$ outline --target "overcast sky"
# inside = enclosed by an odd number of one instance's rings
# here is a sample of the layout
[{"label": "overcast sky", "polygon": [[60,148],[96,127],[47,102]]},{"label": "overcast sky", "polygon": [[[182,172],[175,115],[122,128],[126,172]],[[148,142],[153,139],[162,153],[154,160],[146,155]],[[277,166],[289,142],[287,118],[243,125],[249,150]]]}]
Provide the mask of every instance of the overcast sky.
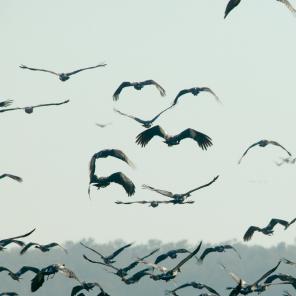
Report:
[{"label": "overcast sky", "polygon": [[[184,239],[196,244],[201,240],[214,243],[236,239],[240,241],[249,225],[265,226],[272,216],[289,220],[295,217],[295,165],[277,167],[274,162],[287,155],[278,147],[253,148],[238,166],[237,161],[248,146],[261,139],[277,140],[293,153],[296,152],[295,128],[295,84],[296,20],[285,6],[275,0],[244,1],[223,20],[227,0],[172,0],[78,1],[2,0],[0,13],[1,63],[0,72],[1,80],[0,99],[14,99],[14,106],[24,106],[70,99],[70,103],[62,106],[36,109],[30,116],[22,111],[0,113],[1,137],[0,173],[11,173],[24,177],[22,184],[3,178],[0,183],[1,207],[1,237],[20,234],[36,227],[32,240],[40,242],[75,240],[92,237],[100,243],[120,238],[141,243],[154,238],[166,241],[176,241]],[[135,144],[135,138],[144,128],[132,120],[112,112],[114,107],[126,113],[149,119],[172,102],[179,90],[195,86],[209,86],[218,94],[224,105],[219,105],[210,94],[203,93],[196,97],[189,95],[184,96],[176,107],[163,115],[157,122],[169,133],[174,134],[190,127],[211,136],[214,145],[207,151],[202,151],[193,140],[182,141],[179,146],[167,147],[160,138],[153,139],[144,149]],[[136,165],[135,171],[121,161],[110,158],[97,161],[97,175],[106,176],[116,171],[122,171],[136,183],[136,195],[128,197],[122,187],[115,184],[99,190],[92,188],[92,201],[88,197],[88,163],[93,154],[105,148],[122,149]],[[117,200],[165,199],[161,195],[141,189],[142,183],[179,194],[208,182],[216,175],[221,175],[216,183],[192,195],[193,205],[161,205],[155,209],[142,205],[124,206],[113,204]],[[140,81],[153,78],[166,89],[167,95],[163,99],[154,87],[147,87],[139,92],[131,88],[123,91],[118,102],[113,102],[112,94],[122,81]],[[81,72],[65,82],[50,74],[19,69],[20,64],[62,72],[93,65],[106,61],[107,67]],[[279,226],[272,238],[256,234],[250,244],[272,245],[282,241],[294,243],[296,226],[284,231]],[[95,123],[113,122],[104,129],[96,127]]]}]

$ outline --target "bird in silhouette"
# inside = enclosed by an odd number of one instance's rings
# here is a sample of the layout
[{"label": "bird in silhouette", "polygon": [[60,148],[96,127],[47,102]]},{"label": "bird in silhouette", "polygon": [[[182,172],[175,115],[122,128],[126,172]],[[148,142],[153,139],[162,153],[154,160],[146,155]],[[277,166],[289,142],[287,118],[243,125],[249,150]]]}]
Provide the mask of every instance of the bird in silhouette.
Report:
[{"label": "bird in silhouette", "polygon": [[6,100],[4,101],[0,101],[0,106],[1,108],[10,106],[13,102],[13,100]]},{"label": "bird in silhouette", "polygon": [[146,81],[138,82],[122,82],[118,88],[116,90],[113,95],[113,100],[116,101],[119,99],[119,96],[122,90],[127,87],[134,87],[134,89],[139,90],[140,90],[145,86],[149,85],[153,85],[157,88],[160,93],[161,96],[165,96],[165,91],[163,88],[163,87],[153,80],[144,80]]},{"label": "bird in silhouette", "polygon": [[158,264],[163,261],[167,259],[167,258],[176,259],[178,254],[190,253],[187,249],[181,248],[182,249],[177,249],[169,250],[169,251],[158,256],[155,261],[154,264]]},{"label": "bird in silhouette", "polygon": [[272,218],[269,223],[266,227],[262,228],[255,226],[250,226],[244,235],[243,240],[244,238],[244,241],[250,241],[255,231],[261,232],[266,235],[272,235],[274,231],[273,230],[274,226],[278,224],[283,225],[285,230],[292,224],[296,221],[296,218],[295,218],[289,222],[287,221],[275,218]]},{"label": "bird in silhouette", "polygon": [[10,178],[16,181],[21,183],[23,180],[21,177],[14,175],[5,173],[5,174],[0,175],[0,179],[8,177],[6,178]]},{"label": "bird in silhouette", "polygon": [[108,264],[102,263],[104,262],[95,261],[90,259],[85,255],[83,255],[83,258],[92,263],[94,263],[102,265],[113,269],[114,270],[116,271],[113,273],[121,278],[127,276],[129,271],[136,267],[140,262],[140,260],[144,260],[149,257],[151,256],[159,250],[159,247],[148,254],[132,262],[128,265],[124,267],[120,268],[116,267],[110,263]]},{"label": "bird in silhouette", "polygon": [[219,296],[219,293],[215,290],[209,286],[204,284],[198,283],[194,281],[193,281],[181,285],[172,290],[168,290],[166,291],[166,295],[172,294],[173,293],[179,290],[184,288],[191,287],[195,289],[200,289],[200,290],[205,288],[206,289],[211,293]]},{"label": "bird in silhouette", "polygon": [[[225,19],[230,12],[237,6],[240,4],[241,0],[230,0],[227,5],[226,8],[224,18]],[[288,0],[275,0],[282,3],[295,15],[296,14],[296,10],[295,9]]]},{"label": "bird in silhouette", "polygon": [[291,153],[285,148],[277,142],[275,141],[263,140],[261,140],[253,144],[249,147],[248,148],[243,154],[238,163],[239,164],[240,164],[243,158],[247,153],[250,149],[258,145],[258,146],[262,147],[266,147],[269,143],[270,144],[277,146],[281,148],[287,152],[290,157],[291,155]]},{"label": "bird in silhouette", "polygon": [[195,96],[196,96],[201,92],[208,92],[212,94],[215,98],[217,101],[217,102],[221,103],[220,99],[219,98],[210,88],[206,87],[192,87],[194,88],[185,89],[181,90],[177,95],[172,104],[172,106],[176,105],[180,97],[186,94],[190,93]]},{"label": "bird in silhouette", "polygon": [[20,246],[24,246],[26,244],[23,242],[16,239],[21,238],[23,238],[28,236],[34,232],[35,230],[35,228],[29,232],[22,235],[16,236],[9,238],[0,240],[0,251],[2,251],[8,245],[12,243],[14,243]]},{"label": "bird in silhouette", "polygon": [[[116,183],[122,186],[125,190],[128,196],[132,196],[135,192],[135,186],[133,182],[124,174],[121,172],[116,172],[106,177],[100,177],[98,178],[95,174],[92,178],[90,185],[97,187],[97,189],[103,188],[108,186],[112,183]],[[90,197],[90,186],[88,190],[89,195]]]},{"label": "bird in silhouette", "polygon": [[72,288],[71,295],[72,296],[74,296],[82,290],[90,291],[91,290],[96,287],[98,287],[100,290],[100,294],[97,296],[110,296],[109,294],[105,292],[99,283],[95,282],[82,282],[81,284],[76,286]]},{"label": "bird in silhouette", "polygon": [[65,73],[58,73],[53,71],[42,69],[28,67],[24,65],[18,66],[22,69],[26,69],[34,71],[39,71],[46,72],[52,74],[53,74],[59,77],[60,81],[65,82],[63,81],[67,81],[70,77],[70,76],[85,70],[92,69],[100,67],[103,67],[107,65],[104,63],[102,63],[95,66],[88,67],[79,69],[71,72]]},{"label": "bird in silhouette", "polygon": [[81,245],[90,250],[96,254],[100,256],[100,257],[106,265],[112,264],[116,262],[115,260],[112,260],[116,257],[127,248],[131,246],[132,246],[133,243],[130,243],[123,246],[116,250],[111,254],[109,256],[105,256],[103,255],[99,252],[85,245],[84,243],[80,242]]},{"label": "bird in silhouette", "polygon": [[130,277],[129,278],[123,277],[122,276],[122,281],[126,284],[128,285],[137,283],[138,282],[145,276],[149,275],[148,270],[149,272],[150,268],[146,268],[144,269],[139,271],[134,274]]},{"label": "bird in silhouette", "polygon": [[201,247],[202,243],[201,241],[200,243],[196,249],[183,259],[173,268],[163,273],[154,275],[155,274],[150,274],[150,278],[154,280],[155,281],[161,280],[166,281],[166,282],[171,280],[174,279],[181,270],[182,265],[183,265],[194,256],[197,254]]},{"label": "bird in silhouette", "polygon": [[178,203],[184,203],[185,200],[189,197],[190,197],[193,192],[209,186],[217,180],[219,176],[216,176],[212,181],[208,182],[208,183],[193,189],[187,192],[180,194],[175,194],[171,192],[165,190],[157,189],[147,185],[142,185],[143,190],[144,189],[147,189],[158,193],[162,195],[166,196]]},{"label": "bird in silhouette", "polygon": [[38,243],[31,242],[27,244],[26,244],[20,252],[21,255],[23,255],[29,248],[34,246],[34,247],[38,249],[42,252],[49,252],[51,249],[52,248],[57,246],[61,248],[66,254],[67,252],[68,251],[59,244],[55,242],[50,243],[48,244],[42,245]]},{"label": "bird in silhouette", "polygon": [[159,206],[161,204],[192,204],[195,202],[193,201],[182,201],[184,202],[174,200],[162,201],[155,201],[157,200],[148,201],[142,200],[144,201],[133,201],[129,202],[117,201],[114,203],[119,204],[129,205],[132,204],[149,204],[150,207],[155,208]]},{"label": "bird in silhouette", "polygon": [[155,116],[150,120],[144,120],[140,118],[130,115],[129,115],[118,110],[114,108],[113,110],[119,114],[130,118],[133,119],[139,123],[143,125],[142,126],[146,128],[150,128],[152,126],[153,122],[157,120],[160,116],[162,114],[166,111],[171,108],[171,106],[163,110]]},{"label": "bird in silhouette", "polygon": [[34,109],[35,108],[51,106],[55,106],[65,104],[69,102],[71,100],[65,100],[65,101],[57,103],[52,103],[36,105],[32,106],[24,107],[20,107],[5,109],[1,109],[0,112],[12,111],[17,110],[23,110],[28,114],[29,114],[33,113]]},{"label": "bird in silhouette", "polygon": [[38,290],[43,284],[45,280],[45,275],[48,279],[50,275],[51,276],[53,277],[56,273],[60,273],[64,275],[65,277],[74,279],[80,283],[81,283],[77,276],[76,276],[74,272],[67,268],[66,268],[64,264],[53,264],[39,270],[31,282],[31,292],[34,292]]},{"label": "bird in silhouette", "polygon": [[220,246],[210,247],[205,249],[202,254],[198,260],[199,263],[202,263],[205,257],[209,254],[213,252],[225,252],[227,250],[233,250],[238,256],[241,260],[241,257],[237,250],[233,246],[229,245],[218,245]]},{"label": "bird in silhouette", "polygon": [[186,129],[180,133],[176,135],[173,136],[168,134],[158,125],[157,125],[146,130],[137,135],[136,139],[136,143],[144,148],[148,143],[154,136],[158,136],[163,138],[165,143],[169,146],[177,145],[181,142],[180,141],[187,138],[192,139],[197,142],[197,143],[202,150],[207,150],[208,147],[212,146],[212,142],[210,137],[202,133],[190,128]]}]

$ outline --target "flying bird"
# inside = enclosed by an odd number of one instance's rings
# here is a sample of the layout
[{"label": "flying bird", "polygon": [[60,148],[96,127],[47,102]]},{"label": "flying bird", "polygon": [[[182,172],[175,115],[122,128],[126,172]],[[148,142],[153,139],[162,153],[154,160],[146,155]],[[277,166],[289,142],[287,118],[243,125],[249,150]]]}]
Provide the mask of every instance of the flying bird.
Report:
[{"label": "flying bird", "polygon": [[141,279],[145,276],[149,275],[148,270],[149,272],[150,268],[146,268],[144,269],[139,271],[134,274],[130,277],[129,278],[123,277],[122,276],[122,281],[126,284],[128,285],[137,283]]},{"label": "flying bird", "polygon": [[[225,12],[224,19],[225,19],[230,12],[237,6],[240,4],[241,0],[230,0],[227,5]],[[296,14],[296,10],[295,9],[292,5],[288,0],[275,0],[282,3],[295,15]]]},{"label": "flying bird", "polygon": [[295,290],[296,288],[296,278],[290,275],[285,274],[281,273],[277,274],[274,274],[267,277],[264,283],[264,284],[268,284],[273,282],[274,280],[278,279],[282,281],[283,282],[287,282],[292,285]]},{"label": "flying bird", "polygon": [[273,218],[272,218],[269,223],[266,227],[262,228],[255,226],[250,226],[244,235],[243,240],[246,241],[250,241],[255,231],[261,232],[266,235],[272,235],[274,231],[273,230],[274,226],[278,224],[284,226],[285,230],[292,224],[296,221],[296,218],[295,218],[289,222],[284,220]]},{"label": "flying bird", "polygon": [[1,100],[0,105],[1,108],[10,106],[13,102],[13,100],[4,100],[6,101],[2,101]]},{"label": "flying bird", "polygon": [[183,248],[179,249],[177,249],[171,250],[165,253],[158,256],[155,261],[154,264],[158,264],[162,261],[163,261],[168,258],[175,259],[176,259],[178,254],[190,253],[189,251]]},{"label": "flying bird", "polygon": [[96,123],[96,127],[97,126],[101,128],[105,128],[107,126],[113,124],[110,122],[102,124],[100,123]]},{"label": "flying bird", "polygon": [[0,240],[0,251],[1,251],[6,248],[4,247],[11,243],[14,243],[20,246],[24,246],[26,244],[23,242],[16,239],[20,238],[23,238],[28,236],[34,232],[35,230],[35,228],[29,232],[22,235],[17,236],[5,239]]},{"label": "flying bird", "polygon": [[166,94],[164,89],[163,88],[163,87],[153,80],[144,80],[146,81],[138,82],[122,82],[118,88],[116,90],[113,95],[113,100],[116,101],[119,99],[119,96],[122,90],[126,87],[134,87],[134,89],[139,90],[140,90],[145,86],[149,85],[153,85],[157,88],[160,93],[161,96],[165,96]]},{"label": "flying bird", "polygon": [[119,114],[130,118],[133,119],[139,123],[143,125],[142,126],[146,128],[150,128],[155,120],[157,120],[160,116],[162,114],[166,111],[171,108],[171,106],[163,110],[155,116],[150,120],[144,120],[134,116],[130,115],[129,115],[118,110],[114,108],[113,110]]},{"label": "flying bird", "polygon": [[171,106],[171,107],[177,104],[178,101],[180,97],[188,93],[190,93],[195,96],[196,96],[201,92],[208,92],[212,94],[215,98],[217,101],[217,102],[221,103],[220,99],[219,98],[210,88],[206,87],[195,87],[188,89],[184,89],[179,92],[173,102]]},{"label": "flying bird", "polygon": [[71,295],[72,296],[74,296],[82,290],[90,291],[91,290],[96,287],[98,287],[100,290],[101,291],[99,295],[102,296],[110,296],[109,294],[105,292],[99,283],[95,282],[82,282],[81,285],[78,285],[72,288]]},{"label": "flying bird", "polygon": [[194,256],[197,254],[201,247],[202,243],[201,241],[200,243],[196,249],[183,259],[173,268],[169,270],[164,273],[153,275],[155,274],[150,274],[150,278],[154,280],[155,281],[162,280],[166,281],[166,282],[171,280],[174,279],[181,270],[182,265],[183,265]]},{"label": "flying bird", "polygon": [[0,175],[0,179],[7,177],[12,179],[18,182],[22,182],[24,180],[20,177],[15,175],[5,173],[5,174]]},{"label": "flying bird", "polygon": [[24,107],[20,107],[5,109],[0,110],[0,112],[12,111],[17,110],[23,110],[28,114],[34,113],[33,112],[35,107],[36,108],[42,107],[53,106],[60,105],[68,103],[71,100],[65,100],[65,101],[57,103],[53,103],[43,104],[32,106]]},{"label": "flying bird", "polygon": [[287,152],[290,157],[291,155],[291,153],[285,148],[277,142],[275,141],[265,140],[261,140],[253,144],[249,147],[247,149],[243,154],[238,163],[239,164],[241,163],[242,159],[247,153],[250,149],[258,145],[258,146],[262,147],[266,147],[269,143],[270,144],[277,146],[281,148]]},{"label": "flying bird", "polygon": [[25,69],[36,71],[40,71],[45,72],[52,74],[53,74],[59,77],[60,81],[67,81],[70,77],[70,76],[85,70],[92,69],[99,67],[103,67],[107,65],[104,63],[102,63],[95,66],[88,67],[79,69],[71,72],[65,73],[58,73],[53,71],[42,69],[40,69],[28,67],[24,65],[19,66],[20,68]]},{"label": "flying bird", "polygon": [[233,246],[229,245],[220,245],[218,246],[206,248],[198,260],[199,263],[202,263],[205,257],[209,254],[213,252],[225,252],[227,250],[233,250],[238,256],[241,260],[241,257],[237,250]]},{"label": "flying bird", "polygon": [[131,246],[132,246],[133,243],[130,243],[121,247],[113,252],[113,253],[108,256],[105,256],[100,253],[97,251],[87,246],[81,242],[80,243],[81,245],[95,253],[100,256],[104,263],[108,265],[117,262],[114,260],[113,259],[117,256],[123,251],[127,248]]},{"label": "flying bird", "polygon": [[199,190],[208,186],[209,186],[217,180],[219,176],[216,176],[213,180],[208,183],[193,189],[185,193],[181,194],[175,194],[171,192],[165,190],[157,189],[147,185],[142,185],[143,190],[144,189],[148,189],[152,191],[156,192],[160,194],[168,197],[175,201],[177,203],[184,203],[185,199],[186,199],[191,196],[191,193],[195,191]]},{"label": "flying bird", "polygon": [[99,177],[99,178],[95,175],[93,176],[90,184],[89,183],[89,187],[88,192],[90,196],[90,185],[94,186],[98,189],[103,188],[108,186],[112,183],[116,183],[122,186],[125,190],[128,196],[132,196],[135,192],[135,186],[133,182],[124,174],[121,172],[116,172],[106,177]]},{"label": "flying bird", "polygon": [[205,288],[206,289],[211,293],[219,296],[220,294],[212,288],[211,287],[204,284],[198,283],[194,281],[191,282],[183,284],[176,288],[172,290],[167,290],[166,293],[168,295],[173,293],[179,290],[187,287],[191,287],[195,289],[200,289],[200,290]]},{"label": "flying bird", "polygon": [[176,135],[173,136],[168,134],[158,125],[148,129],[137,135],[136,142],[137,144],[143,146],[141,147],[145,147],[148,143],[154,136],[158,136],[163,138],[165,143],[169,146],[178,145],[182,139],[190,138],[197,142],[197,143],[202,150],[207,150],[208,147],[212,146],[212,142],[210,137],[202,133],[190,128],[186,129],[180,133]]},{"label": "flying bird", "polygon": [[51,248],[58,246],[59,247],[64,250],[65,254],[68,251],[59,244],[55,242],[44,245],[42,245],[38,243],[31,242],[27,244],[26,244],[20,252],[21,255],[23,255],[29,248],[33,246],[43,252],[47,252],[51,250]]},{"label": "flying bird", "polygon": [[114,203],[119,204],[129,205],[132,204],[149,204],[150,207],[155,208],[159,206],[161,204],[192,204],[195,202],[193,201],[182,201],[184,202],[174,200],[162,201],[158,201],[154,200],[152,201],[148,201],[142,200],[144,201],[135,201],[129,202],[117,201]]}]

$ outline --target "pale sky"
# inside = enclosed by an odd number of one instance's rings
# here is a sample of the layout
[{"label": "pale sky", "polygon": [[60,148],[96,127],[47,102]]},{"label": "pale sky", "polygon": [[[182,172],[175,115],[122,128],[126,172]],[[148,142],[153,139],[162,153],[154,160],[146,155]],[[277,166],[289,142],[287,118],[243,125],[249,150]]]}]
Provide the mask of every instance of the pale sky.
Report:
[{"label": "pale sky", "polygon": [[[30,239],[43,243],[54,241],[78,240],[91,237],[101,243],[119,238],[140,243],[153,239],[172,241],[187,240],[194,243],[202,241],[215,243],[234,239],[241,241],[243,234],[250,225],[265,226],[272,217],[289,220],[295,217],[295,165],[277,167],[274,162],[287,155],[278,147],[253,148],[238,166],[237,161],[248,146],[262,139],[277,140],[292,153],[296,153],[296,142],[294,138],[296,21],[287,8],[275,0],[244,0],[224,21],[223,17],[227,1],[215,0],[171,0],[79,1],[1,0],[0,16],[1,56],[1,99],[14,99],[14,107],[70,100],[70,104],[36,110],[30,116],[22,111],[0,113],[2,131],[0,164],[2,173],[12,173],[22,177],[25,181],[21,184],[3,178],[0,183],[1,201],[1,238],[37,229]],[[215,91],[224,105],[219,105],[211,95],[204,93],[197,96],[185,95],[174,109],[164,114],[156,123],[173,135],[189,127],[210,135],[214,145],[206,152],[201,150],[193,140],[184,140],[179,146],[169,147],[159,138],[153,139],[144,149],[135,144],[135,138],[144,128],[134,121],[114,113],[113,107],[148,120],[171,103],[180,89],[206,85]],[[106,176],[116,171],[122,171],[133,180],[136,186],[136,194],[129,198],[123,189],[117,184],[98,190],[92,188],[92,200],[88,199],[88,163],[93,154],[105,148],[122,149],[137,166],[134,171],[121,161],[110,158],[97,161],[97,176]],[[161,206],[154,209],[143,205],[121,206],[113,203],[117,201],[164,199],[161,195],[141,189],[141,184],[180,193],[209,182],[215,175],[221,175],[215,184],[192,195],[193,205]],[[131,88],[123,90],[118,102],[113,102],[112,94],[122,81],[140,81],[152,78],[166,88],[167,96],[162,98],[154,87],[147,87],[139,92]],[[106,61],[107,67],[81,72],[63,83],[51,74],[19,69],[20,64],[63,72],[94,65]],[[295,243],[295,225],[285,231],[279,226],[271,238],[256,233],[250,244],[273,245],[279,242]],[[112,122],[111,126],[101,129],[94,125],[98,123]]]}]

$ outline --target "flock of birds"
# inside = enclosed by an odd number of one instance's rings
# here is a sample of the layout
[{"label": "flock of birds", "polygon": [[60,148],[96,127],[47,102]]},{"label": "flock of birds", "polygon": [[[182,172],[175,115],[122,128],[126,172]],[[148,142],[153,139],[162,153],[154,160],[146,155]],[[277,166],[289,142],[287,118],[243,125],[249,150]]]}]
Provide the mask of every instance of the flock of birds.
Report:
[{"label": "flock of birds", "polygon": [[[235,247],[231,245],[220,245],[207,248],[198,256],[202,246],[202,241],[194,250],[180,249],[174,249],[160,254],[152,261],[146,259],[157,253],[159,249],[154,250],[148,254],[138,257],[126,266],[120,267],[116,264],[116,257],[126,249],[132,246],[132,243],[122,246],[109,255],[105,255],[81,242],[82,247],[96,255],[97,259],[92,259],[87,255],[83,254],[83,258],[88,262],[99,265],[107,269],[127,285],[137,284],[143,277],[148,277],[154,281],[163,281],[168,282],[174,280],[181,271],[181,267],[194,257],[199,265],[212,253],[222,253],[231,249],[241,260],[241,256]],[[186,129],[175,135],[170,135],[159,125],[153,126],[154,122],[164,113],[175,107],[186,94],[199,95],[202,91],[211,94],[217,102],[221,103],[220,99],[213,90],[208,87],[194,87],[180,90],[173,101],[168,107],[161,111],[150,120],[145,120],[135,116],[127,114],[114,108],[115,112],[122,116],[130,118],[142,125],[146,129],[136,136],[135,143],[144,148],[155,136],[161,137],[164,143],[170,146],[178,145],[184,139],[193,139],[202,150],[207,150],[213,145],[212,140],[208,135],[190,128]],[[25,273],[30,272],[34,274],[31,283],[31,293],[39,290],[47,280],[52,279],[55,274],[59,273],[70,279],[76,280],[77,284],[72,288],[71,295],[84,296],[86,292],[97,288],[99,292],[98,296],[109,296],[99,283],[80,280],[73,271],[69,269],[63,264],[58,263],[40,268],[32,266],[22,266],[18,271],[11,271],[8,267],[0,266],[0,272],[6,272],[12,280],[19,281]],[[236,286],[225,288],[230,290],[230,296],[235,296],[241,294],[246,295],[254,292],[261,293],[273,285],[290,285],[296,290],[296,278],[290,275],[281,273],[275,273],[281,263],[296,266],[296,262],[283,258],[278,263],[262,275],[253,283],[248,283],[221,264],[221,268],[235,281]],[[121,185],[128,196],[134,195],[136,187],[131,179],[121,172],[115,172],[108,176],[96,176],[96,161],[101,158],[114,157],[124,162],[131,167],[135,167],[133,163],[123,151],[116,149],[106,149],[95,153],[92,157],[89,166],[89,180],[88,193],[90,198],[91,186],[103,188],[113,183]],[[161,204],[193,204],[194,200],[187,200],[192,193],[213,184],[220,177],[217,176],[207,183],[194,188],[184,193],[175,193],[143,184],[141,188],[155,192],[168,198],[168,200],[116,201],[115,204],[147,204],[153,208],[157,207]],[[58,247],[68,254],[67,250],[57,242],[53,242],[43,245],[36,242],[30,242],[26,243],[21,239],[29,236],[36,230],[34,229],[27,233],[0,240],[0,251],[4,251],[8,245],[13,244],[21,248],[20,255],[24,255],[31,247],[47,253],[54,247]],[[286,231],[296,220],[286,221],[282,219],[272,218],[266,227],[251,226],[247,229],[243,237],[246,242],[252,239],[255,232],[260,232],[265,235],[272,235],[277,224],[282,225]],[[147,86],[154,86],[162,96],[166,96],[166,91],[160,84],[153,80],[147,80],[139,82],[122,82],[115,91],[112,99],[117,102],[124,89],[132,87],[136,90],[141,90]],[[208,291],[199,295],[206,296],[221,296],[215,289],[205,284],[193,281],[182,284],[171,290],[166,290],[164,294],[177,296],[180,290],[189,287],[200,290],[204,289]],[[250,150],[255,146],[264,147],[270,144],[282,149],[289,155],[276,165],[287,163],[294,164],[296,160],[288,150],[276,141],[263,139],[249,146],[238,161],[238,165]],[[67,81],[73,75],[83,71],[100,67],[106,67],[105,62],[97,65],[80,69],[66,73],[58,73],[53,71],[21,65],[20,69],[45,72],[55,75],[63,82]],[[0,113],[22,109],[28,114],[32,113],[34,108],[63,105],[70,102],[67,100],[62,102],[43,104],[33,106],[9,108],[13,101],[8,99],[0,102]],[[241,0],[230,0],[225,11],[225,19],[234,8],[240,4]],[[159,264],[168,259],[174,260],[183,254],[187,255],[180,259],[171,269]],[[0,179],[9,178],[18,182],[23,182],[22,178],[12,174],[6,173],[0,175]],[[291,11],[296,14],[296,10],[292,6],[288,0],[277,0],[285,5]],[[2,292],[0,295],[8,295],[13,296],[18,294],[14,292]],[[145,267],[131,274],[132,270],[139,265]],[[107,127],[110,123],[97,125],[102,128]],[[283,295],[290,296],[289,292],[285,291]]]}]

